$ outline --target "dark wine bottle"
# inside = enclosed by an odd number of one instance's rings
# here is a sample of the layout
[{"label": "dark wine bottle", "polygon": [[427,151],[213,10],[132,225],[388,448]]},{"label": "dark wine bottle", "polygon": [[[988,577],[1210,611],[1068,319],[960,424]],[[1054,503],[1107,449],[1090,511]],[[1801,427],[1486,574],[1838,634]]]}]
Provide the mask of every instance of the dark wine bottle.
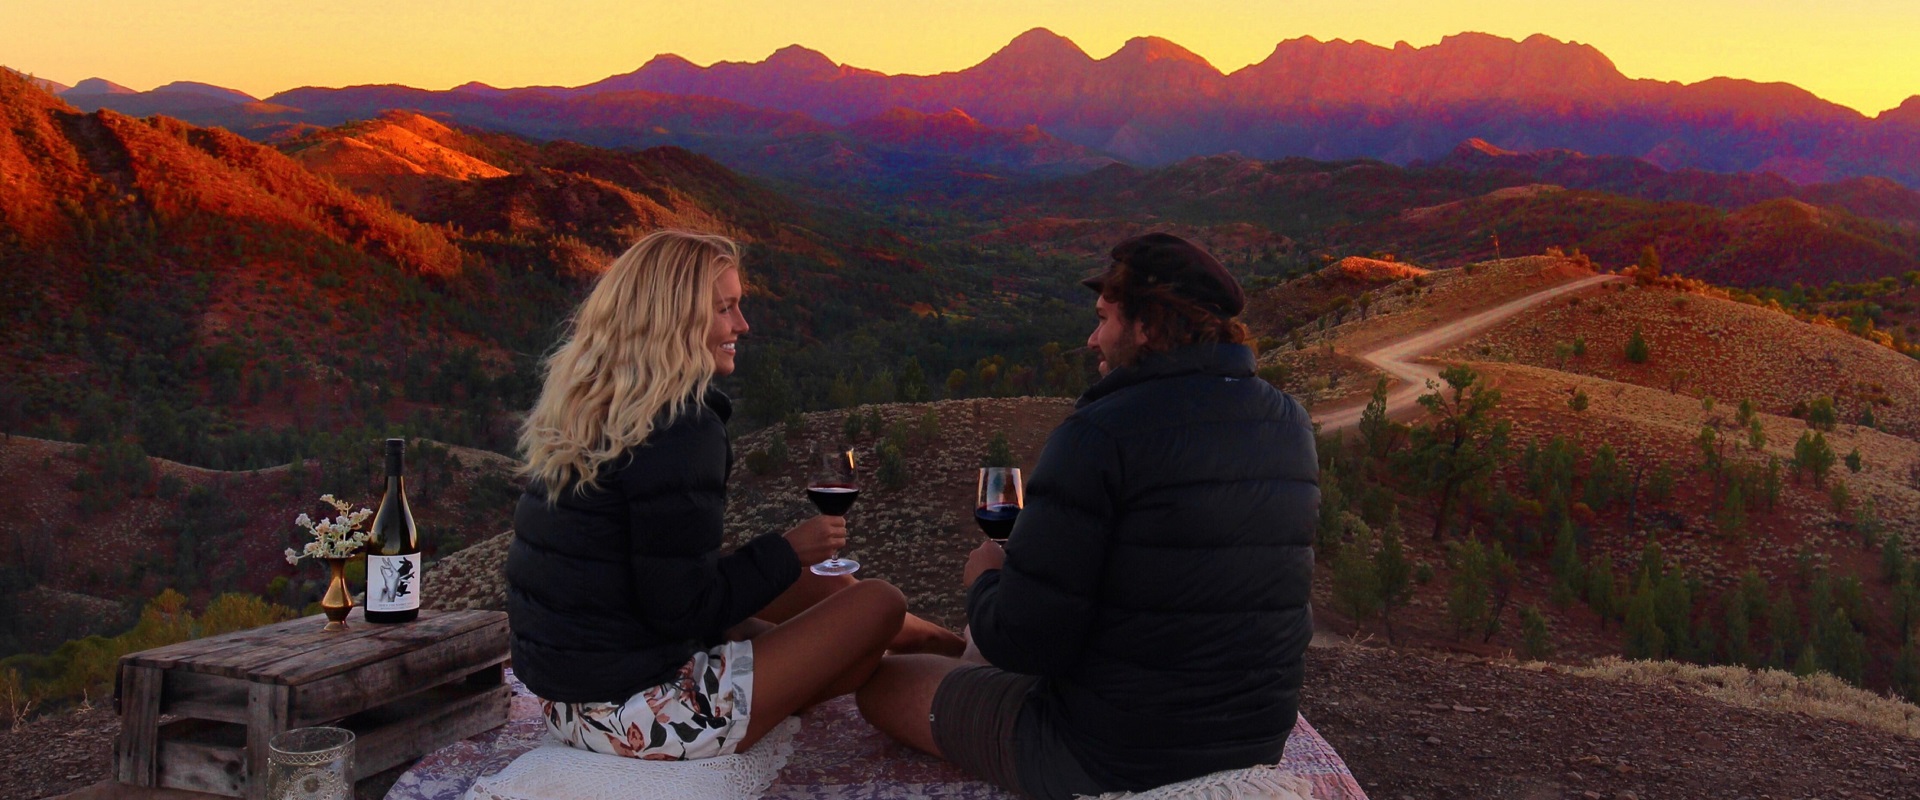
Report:
[{"label": "dark wine bottle", "polygon": [[413,621],[418,617],[420,604],[421,560],[416,527],[405,494],[404,465],[405,439],[386,439],[386,485],[385,494],[373,521],[367,546],[365,620],[375,623],[397,623]]}]

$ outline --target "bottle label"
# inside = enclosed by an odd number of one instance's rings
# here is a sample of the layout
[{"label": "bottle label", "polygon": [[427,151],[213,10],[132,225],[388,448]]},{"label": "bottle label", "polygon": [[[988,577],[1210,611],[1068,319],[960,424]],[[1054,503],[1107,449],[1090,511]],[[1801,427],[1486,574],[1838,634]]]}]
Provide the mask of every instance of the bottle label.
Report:
[{"label": "bottle label", "polygon": [[378,612],[407,611],[419,608],[420,602],[419,586],[421,573],[419,553],[393,556],[367,554],[367,587],[365,607],[367,611]]}]

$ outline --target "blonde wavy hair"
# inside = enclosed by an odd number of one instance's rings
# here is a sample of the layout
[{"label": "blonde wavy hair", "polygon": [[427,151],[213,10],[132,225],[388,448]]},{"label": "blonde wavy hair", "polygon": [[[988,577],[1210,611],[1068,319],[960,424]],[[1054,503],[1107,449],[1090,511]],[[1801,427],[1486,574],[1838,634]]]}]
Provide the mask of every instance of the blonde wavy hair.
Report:
[{"label": "blonde wavy hair", "polygon": [[522,425],[519,444],[525,461],[518,474],[543,483],[549,504],[557,501],[564,487],[571,485],[581,494],[597,487],[600,467],[646,440],[657,426],[663,426],[696,409],[717,368],[706,340],[716,311],[715,280],[728,269],[740,269],[739,245],[723,236],[664,229],[647,235],[613,262],[569,321],[569,334],[546,361],[542,393]]}]

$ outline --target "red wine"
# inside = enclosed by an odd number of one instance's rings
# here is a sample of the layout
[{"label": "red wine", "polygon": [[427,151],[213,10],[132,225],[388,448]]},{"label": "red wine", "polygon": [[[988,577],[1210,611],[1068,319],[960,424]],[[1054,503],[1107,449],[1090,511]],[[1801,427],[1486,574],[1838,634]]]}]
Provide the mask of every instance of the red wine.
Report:
[{"label": "red wine", "polygon": [[814,484],[807,488],[808,499],[813,503],[822,515],[833,516],[844,516],[857,499],[859,491],[857,486],[842,484]]},{"label": "red wine", "polygon": [[1011,504],[993,504],[976,508],[975,517],[984,534],[990,539],[1001,542],[1006,541],[1018,517],[1021,507]]},{"label": "red wine", "polygon": [[375,623],[396,623],[412,621],[418,618],[420,603],[421,558],[416,527],[405,496],[404,463],[405,439],[386,439],[386,491],[372,524],[367,546],[365,620]]}]

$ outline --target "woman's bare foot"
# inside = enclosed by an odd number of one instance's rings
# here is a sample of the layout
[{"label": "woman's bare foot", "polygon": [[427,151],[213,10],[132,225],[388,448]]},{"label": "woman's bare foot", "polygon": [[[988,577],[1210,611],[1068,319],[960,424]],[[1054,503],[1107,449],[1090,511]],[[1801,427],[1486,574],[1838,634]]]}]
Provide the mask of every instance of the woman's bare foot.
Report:
[{"label": "woman's bare foot", "polygon": [[887,652],[894,655],[909,654],[931,654],[958,657],[966,650],[967,642],[958,634],[914,615],[908,615],[899,634],[889,644]]}]

